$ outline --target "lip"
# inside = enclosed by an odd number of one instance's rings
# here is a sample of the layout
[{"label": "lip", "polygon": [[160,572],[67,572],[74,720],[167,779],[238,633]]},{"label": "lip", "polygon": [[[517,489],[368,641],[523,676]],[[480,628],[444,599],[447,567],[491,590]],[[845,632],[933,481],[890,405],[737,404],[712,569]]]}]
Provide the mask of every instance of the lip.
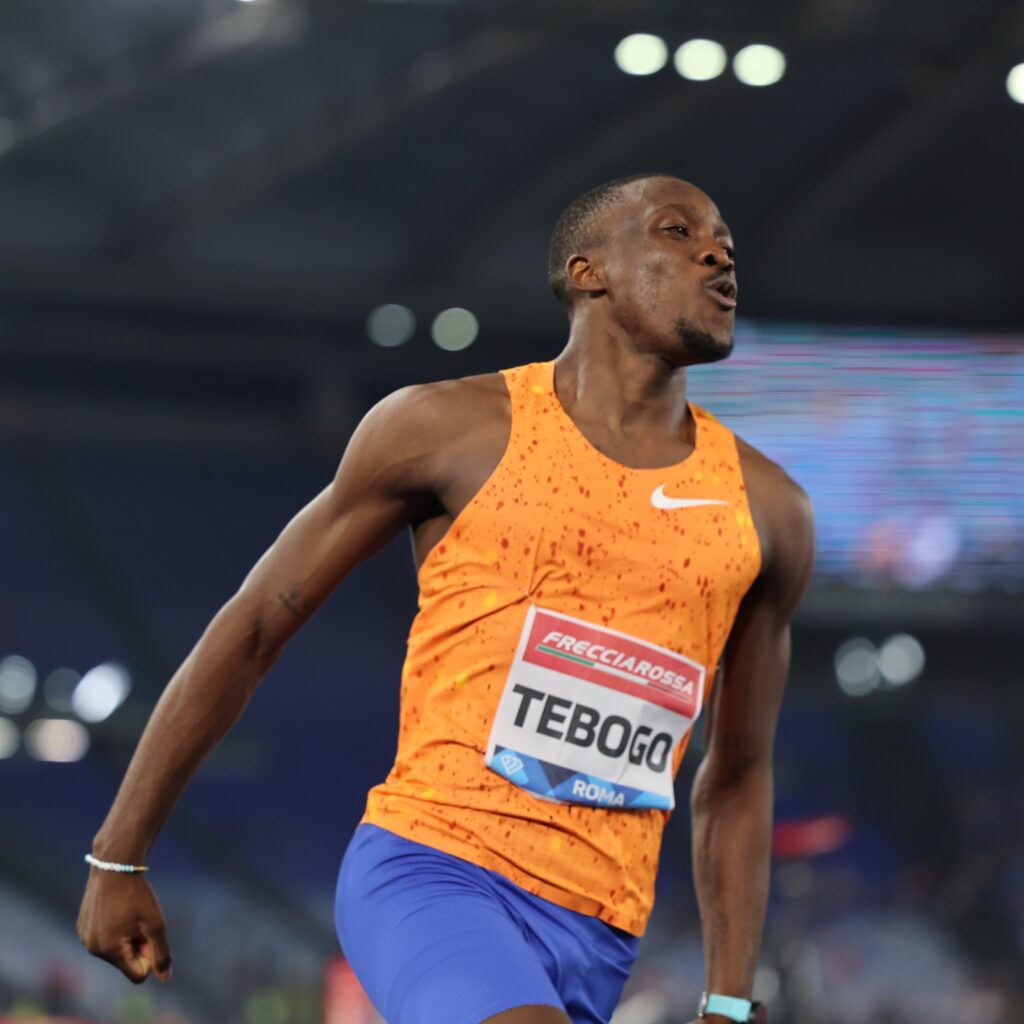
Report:
[{"label": "lip", "polygon": [[707,282],[705,287],[712,299],[724,310],[734,310],[737,305],[737,288],[735,280],[730,273],[719,273]]},{"label": "lip", "polygon": [[736,298],[725,295],[708,285],[706,290],[713,301],[722,309],[731,311],[736,308],[737,304]]}]

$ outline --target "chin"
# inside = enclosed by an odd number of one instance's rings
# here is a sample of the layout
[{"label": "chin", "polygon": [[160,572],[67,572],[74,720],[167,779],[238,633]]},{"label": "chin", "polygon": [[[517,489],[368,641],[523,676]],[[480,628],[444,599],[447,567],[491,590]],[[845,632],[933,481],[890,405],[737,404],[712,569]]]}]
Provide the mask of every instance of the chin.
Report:
[{"label": "chin", "polygon": [[675,341],[681,345],[685,362],[690,365],[712,363],[726,359],[732,352],[734,341],[731,331],[724,335],[703,330],[687,320],[683,319],[677,322],[675,329]]}]

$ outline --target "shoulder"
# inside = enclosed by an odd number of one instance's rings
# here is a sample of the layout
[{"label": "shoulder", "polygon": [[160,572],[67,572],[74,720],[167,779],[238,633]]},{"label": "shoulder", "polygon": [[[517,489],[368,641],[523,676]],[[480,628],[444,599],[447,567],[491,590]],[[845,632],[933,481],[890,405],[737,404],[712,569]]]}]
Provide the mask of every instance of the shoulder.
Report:
[{"label": "shoulder", "polygon": [[778,464],[738,435],[734,435],[744,477],[752,497],[760,505],[766,505],[766,513],[778,507],[782,512],[803,518],[811,516],[810,500],[803,488]]},{"label": "shoulder", "polygon": [[429,390],[429,399],[457,424],[464,426],[472,425],[481,426],[491,421],[508,419],[511,408],[511,399],[502,372],[494,372],[444,380],[423,386]]},{"label": "shoulder", "polygon": [[510,398],[501,373],[495,372],[407,386],[394,391],[379,402],[368,413],[363,423],[371,424],[388,433],[403,436],[420,447],[441,444],[459,439],[468,431],[506,424],[510,416]]},{"label": "shoulder", "polygon": [[814,555],[814,533],[813,510],[807,492],[779,465],[737,435],[736,442],[743,474],[762,549],[762,576],[777,577],[783,585],[802,580],[804,586],[812,568]]},{"label": "shoulder", "polygon": [[326,500],[335,515],[356,508],[372,508],[378,514],[399,516],[395,521],[413,522],[429,513],[452,478],[503,444],[501,374],[486,374],[475,377],[402,387],[376,403],[363,417],[346,446]]},{"label": "shoulder", "polygon": [[402,387],[384,397],[367,412],[350,441],[343,461],[373,466],[375,475],[415,490],[433,489],[438,481],[448,476],[452,466],[492,448],[503,449],[509,432],[511,402],[501,372],[496,372]]}]

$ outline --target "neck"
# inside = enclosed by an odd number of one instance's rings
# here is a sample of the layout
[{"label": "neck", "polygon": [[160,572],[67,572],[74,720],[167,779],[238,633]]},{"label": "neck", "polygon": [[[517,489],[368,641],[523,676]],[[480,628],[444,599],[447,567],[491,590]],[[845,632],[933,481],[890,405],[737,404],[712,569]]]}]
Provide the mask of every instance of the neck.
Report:
[{"label": "neck", "polygon": [[618,326],[595,329],[583,314],[576,314],[566,347],[555,360],[555,388],[561,403],[575,420],[598,424],[614,434],[661,434],[674,438],[686,437],[688,433],[686,393],[687,382],[686,367],[672,364],[656,353],[639,351],[631,337]]}]

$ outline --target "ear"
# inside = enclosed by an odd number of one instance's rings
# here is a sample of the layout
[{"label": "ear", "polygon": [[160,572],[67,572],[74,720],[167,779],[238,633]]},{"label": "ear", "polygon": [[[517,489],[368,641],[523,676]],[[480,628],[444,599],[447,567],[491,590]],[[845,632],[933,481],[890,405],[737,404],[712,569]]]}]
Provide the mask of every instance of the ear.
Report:
[{"label": "ear", "polygon": [[577,290],[589,293],[593,295],[603,294],[606,290],[602,267],[599,261],[595,261],[583,255],[572,255],[566,263],[566,274],[571,287]]}]

